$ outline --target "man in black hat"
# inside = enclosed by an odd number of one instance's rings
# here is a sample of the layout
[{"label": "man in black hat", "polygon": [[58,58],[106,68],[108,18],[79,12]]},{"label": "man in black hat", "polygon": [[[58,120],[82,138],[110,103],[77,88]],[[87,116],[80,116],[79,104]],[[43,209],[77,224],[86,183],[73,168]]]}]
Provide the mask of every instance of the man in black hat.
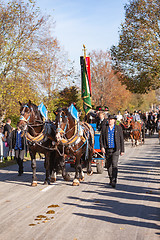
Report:
[{"label": "man in black hat", "polygon": [[100,145],[102,153],[105,153],[106,159],[106,166],[107,168],[110,181],[109,183],[114,189],[116,186],[118,170],[118,163],[119,155],[123,155],[124,153],[124,143],[123,134],[121,126],[116,125],[116,119],[115,115],[109,115],[108,120],[108,124],[102,126],[100,137]]}]

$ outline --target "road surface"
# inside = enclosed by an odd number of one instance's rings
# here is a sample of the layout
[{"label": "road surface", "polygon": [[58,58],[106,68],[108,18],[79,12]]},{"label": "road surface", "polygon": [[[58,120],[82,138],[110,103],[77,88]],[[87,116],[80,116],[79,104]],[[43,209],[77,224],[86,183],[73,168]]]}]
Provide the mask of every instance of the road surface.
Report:
[{"label": "road surface", "polygon": [[[17,171],[17,164],[0,170],[0,239],[5,240],[95,240],[160,240],[160,147],[156,134],[151,138],[147,138],[144,145],[136,147],[131,147],[131,142],[125,143],[126,148],[126,152],[124,156],[120,157],[119,164],[118,183],[116,189],[114,189],[108,185],[108,179],[106,170],[101,174],[96,174],[96,169],[93,167],[94,173],[91,177],[85,174],[85,181],[77,187],[73,187],[71,182],[64,182],[59,174],[56,184],[52,184],[48,186],[43,185],[44,175],[43,160],[37,160],[38,187],[31,187],[30,185],[32,174],[30,165],[30,161],[24,162],[24,174],[19,177]],[[74,176],[73,168],[71,173],[72,180]]]}]

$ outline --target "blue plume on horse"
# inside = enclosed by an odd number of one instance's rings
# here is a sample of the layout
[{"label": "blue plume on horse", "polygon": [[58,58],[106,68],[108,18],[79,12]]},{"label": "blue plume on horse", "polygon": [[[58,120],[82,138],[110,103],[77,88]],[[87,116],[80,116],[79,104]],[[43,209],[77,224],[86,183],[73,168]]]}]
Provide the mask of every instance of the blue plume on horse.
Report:
[{"label": "blue plume on horse", "polygon": [[48,118],[48,112],[44,104],[43,105],[43,101],[38,107],[38,109],[42,115],[45,119],[46,121]]},{"label": "blue plume on horse", "polygon": [[76,121],[79,121],[78,111],[77,110],[72,103],[69,108],[68,106],[68,110],[71,114],[74,119],[76,119]]}]

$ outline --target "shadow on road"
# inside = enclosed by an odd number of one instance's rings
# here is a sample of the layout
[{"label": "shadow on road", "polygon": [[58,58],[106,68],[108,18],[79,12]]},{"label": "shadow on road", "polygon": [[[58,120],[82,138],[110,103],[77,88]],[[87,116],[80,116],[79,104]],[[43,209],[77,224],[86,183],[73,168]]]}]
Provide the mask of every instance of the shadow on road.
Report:
[{"label": "shadow on road", "polygon": [[[5,168],[0,170],[0,182],[9,182],[14,184],[25,185],[31,185],[32,177],[32,173],[31,162],[29,161],[25,162],[24,163],[24,173],[20,176],[18,176],[18,165],[16,164]],[[37,167],[37,178],[39,182],[44,182],[45,176],[45,174],[44,161],[40,160],[38,160],[36,161]]]},{"label": "shadow on road", "polygon": [[[121,161],[121,165],[119,167],[119,173],[121,173],[119,178],[119,182],[116,189],[112,189],[107,183],[94,181],[85,183],[84,184],[95,186],[95,191],[86,190],[82,192],[87,194],[87,199],[83,197],[82,198],[71,196],[67,197],[70,201],[63,204],[74,206],[78,208],[75,210],[74,215],[78,216],[116,224],[138,226],[144,228],[156,229],[160,229],[158,223],[160,219],[160,209],[157,203],[160,203],[159,189],[156,188],[159,173],[158,168],[156,168],[160,166],[160,145],[153,147],[147,147],[147,153],[143,154],[139,153],[137,158],[133,156],[129,158],[129,161],[125,162]],[[93,197],[93,194],[95,195],[98,197]],[[90,213],[87,212],[89,208]],[[156,234],[160,235],[158,231]],[[79,212],[78,209],[82,209]],[[88,195],[90,193],[90,198]],[[108,182],[108,179],[105,180]]]}]

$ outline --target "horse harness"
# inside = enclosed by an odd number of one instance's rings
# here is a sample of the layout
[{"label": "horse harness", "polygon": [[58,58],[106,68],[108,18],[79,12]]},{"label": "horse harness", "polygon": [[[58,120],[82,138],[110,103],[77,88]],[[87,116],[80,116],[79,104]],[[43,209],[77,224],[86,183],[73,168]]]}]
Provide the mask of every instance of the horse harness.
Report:
[{"label": "horse harness", "polygon": [[[25,136],[30,145],[34,145],[36,144],[44,148],[48,148],[46,149],[50,150],[52,149],[46,147],[41,144],[45,142],[48,140],[48,139],[44,133],[45,129],[45,125],[47,125],[41,120],[35,120],[41,123],[35,125],[33,124],[29,124],[30,116],[31,118],[31,114],[33,111],[33,107],[29,108],[28,105],[24,105],[23,109],[20,116],[20,120],[24,121],[24,123],[25,121],[28,127],[29,127],[37,134],[34,129],[34,127],[44,126],[43,127],[43,128],[41,132],[36,136],[32,136],[31,134],[26,131],[25,134]],[[30,113],[27,119],[24,116],[25,110],[26,108],[31,109]]]},{"label": "horse harness", "polygon": [[135,132],[138,131],[141,136],[141,132],[139,128],[134,128],[136,129],[131,129],[131,133],[133,133],[133,138],[135,136]]},{"label": "horse harness", "polygon": [[[66,125],[65,123],[64,131],[61,127],[61,123],[62,115],[60,115],[60,122],[58,122],[57,134],[58,133],[62,134],[61,135],[61,139],[59,144],[63,145],[65,147],[69,147],[75,154],[78,151],[87,143],[88,148],[88,136],[90,132],[91,136],[94,135],[91,132],[91,126],[86,125],[86,123],[83,123],[83,124],[75,119],[74,118],[75,124],[71,129],[67,130],[68,122],[69,124],[68,118],[65,114],[66,121]],[[75,128],[73,136],[71,138],[67,138],[65,135],[73,129],[74,128]],[[83,144],[77,149],[73,149],[75,145],[76,145],[81,142],[81,140]],[[87,127],[87,132],[85,132],[85,127]]]}]

